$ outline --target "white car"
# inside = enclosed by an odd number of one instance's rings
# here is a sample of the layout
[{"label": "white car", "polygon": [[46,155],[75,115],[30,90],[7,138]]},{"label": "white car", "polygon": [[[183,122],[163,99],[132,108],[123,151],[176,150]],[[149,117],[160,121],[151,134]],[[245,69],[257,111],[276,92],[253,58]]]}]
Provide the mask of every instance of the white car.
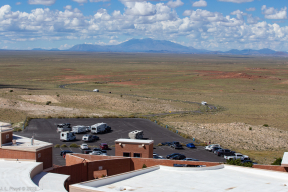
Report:
[{"label": "white car", "polygon": [[93,92],[99,92],[99,90],[98,89],[94,89]]},{"label": "white car", "polygon": [[163,156],[159,156],[157,153],[153,152],[153,157],[156,156],[160,158],[163,158]]},{"label": "white car", "polygon": [[100,151],[92,151],[92,152],[88,154],[90,155],[98,155],[107,156],[107,153],[103,153]]},{"label": "white car", "polygon": [[86,144],[82,144],[81,146],[80,144],[80,149],[85,150],[85,149],[89,149],[89,146]]}]

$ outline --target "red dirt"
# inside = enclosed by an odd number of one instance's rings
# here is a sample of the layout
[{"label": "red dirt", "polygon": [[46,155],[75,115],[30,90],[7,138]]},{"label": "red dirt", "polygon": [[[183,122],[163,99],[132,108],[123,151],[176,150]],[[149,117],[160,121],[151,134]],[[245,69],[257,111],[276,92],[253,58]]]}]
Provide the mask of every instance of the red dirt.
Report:
[{"label": "red dirt", "polygon": [[251,79],[268,78],[264,76],[252,75],[248,75],[247,73],[241,72],[232,72],[214,71],[198,71],[196,72],[200,72],[200,76],[203,76],[208,77],[214,79]]}]

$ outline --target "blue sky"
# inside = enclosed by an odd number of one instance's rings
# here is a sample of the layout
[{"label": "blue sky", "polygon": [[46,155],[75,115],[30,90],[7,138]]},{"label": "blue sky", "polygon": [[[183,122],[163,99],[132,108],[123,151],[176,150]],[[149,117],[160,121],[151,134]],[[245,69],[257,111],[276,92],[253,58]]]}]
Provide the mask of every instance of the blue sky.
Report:
[{"label": "blue sky", "polygon": [[268,48],[279,51],[288,51],[288,30],[287,13],[288,1],[282,0],[160,0],[147,1],[139,0],[18,0],[0,0],[0,49],[28,50],[34,48],[53,49],[51,48],[67,49],[77,44],[90,44],[109,45],[118,44],[133,38],[152,38],[158,40],[167,40],[199,49],[218,50],[226,51],[232,49],[257,49]]}]

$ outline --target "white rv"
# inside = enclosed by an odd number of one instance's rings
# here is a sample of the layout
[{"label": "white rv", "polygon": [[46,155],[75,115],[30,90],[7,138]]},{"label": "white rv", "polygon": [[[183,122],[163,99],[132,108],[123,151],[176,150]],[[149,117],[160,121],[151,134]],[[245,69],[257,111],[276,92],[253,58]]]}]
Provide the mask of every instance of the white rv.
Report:
[{"label": "white rv", "polygon": [[64,131],[66,132],[61,132],[60,135],[60,140],[63,141],[71,141],[76,140],[76,136],[75,136],[74,132]]},{"label": "white rv", "polygon": [[130,139],[143,139],[143,135],[144,135],[142,130],[134,130],[136,131],[129,132],[128,136],[129,136]]},{"label": "white rv", "polygon": [[91,133],[102,133],[109,132],[111,129],[111,127],[109,126],[106,125],[108,124],[101,122],[103,123],[98,123],[91,126]]},{"label": "white rv", "polygon": [[86,133],[87,131],[87,126],[79,125],[75,126],[72,127],[72,132],[77,133]]}]

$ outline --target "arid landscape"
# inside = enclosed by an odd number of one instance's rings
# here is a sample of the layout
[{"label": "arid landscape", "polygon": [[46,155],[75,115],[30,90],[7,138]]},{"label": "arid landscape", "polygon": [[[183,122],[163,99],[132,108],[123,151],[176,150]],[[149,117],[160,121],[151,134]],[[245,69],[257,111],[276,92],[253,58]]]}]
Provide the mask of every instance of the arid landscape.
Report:
[{"label": "arid landscape", "polygon": [[[287,117],[288,89],[288,59],[278,57],[224,56],[180,54],[176,55],[166,54],[130,53],[125,54],[109,53],[87,53],[31,51],[0,51],[0,121],[13,123],[16,127],[21,125],[27,117],[45,118],[50,117],[71,117],[122,116],[148,117],[170,126],[200,141],[218,143],[226,147],[247,154],[260,163],[270,163],[287,151],[288,122]],[[200,105],[201,101],[206,101],[209,106]],[[93,92],[92,89],[99,89],[99,92]],[[217,108],[212,110],[209,105]]]}]

